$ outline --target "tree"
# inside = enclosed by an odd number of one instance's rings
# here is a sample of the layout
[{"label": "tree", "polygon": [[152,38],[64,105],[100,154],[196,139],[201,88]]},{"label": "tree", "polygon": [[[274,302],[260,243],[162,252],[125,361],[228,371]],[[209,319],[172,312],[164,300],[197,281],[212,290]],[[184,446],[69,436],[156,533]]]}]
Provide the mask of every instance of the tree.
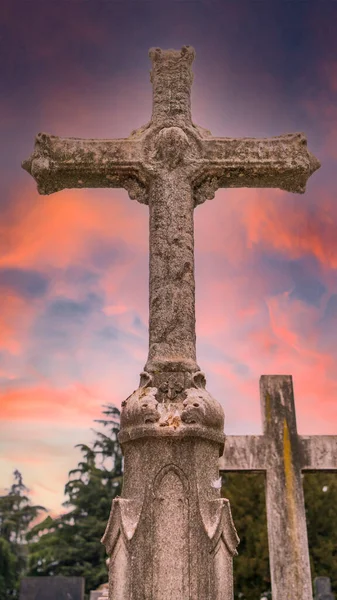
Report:
[{"label": "tree", "polygon": [[[240,538],[240,543],[238,549],[239,554],[234,560],[235,600],[256,600],[262,596],[271,600],[266,514],[265,505],[265,483],[263,474],[231,473],[226,473],[223,477],[222,495],[230,500],[234,522]],[[337,474],[317,473],[306,473],[303,478],[312,579],[318,576],[330,576],[333,591],[337,592]]]},{"label": "tree", "polygon": [[239,554],[234,560],[235,600],[258,600],[261,593],[270,588],[270,579],[265,500],[265,482],[264,475],[253,473],[226,473],[223,477],[223,483],[221,495],[229,499],[234,522],[240,539],[238,550]]},{"label": "tree", "polygon": [[309,546],[310,550],[311,568],[312,578],[320,576],[325,576],[330,577],[333,591],[337,592],[337,474],[325,473],[307,473],[304,477],[304,487]]},{"label": "tree", "polygon": [[16,590],[18,569],[18,558],[9,542],[0,536],[0,598],[6,600],[4,599],[15,597],[14,591]]},{"label": "tree", "polygon": [[106,556],[104,547],[100,542],[108,520],[112,499],[120,494],[122,481],[122,452],[117,439],[120,411],[112,405],[108,405],[103,412],[105,418],[95,421],[102,425],[105,431],[94,431],[96,438],[92,446],[82,444],[78,445],[83,456],[76,469],[69,472],[69,479],[65,487],[66,500],[63,505],[69,510],[54,520],[49,516],[41,523],[32,529],[28,536],[31,541],[29,555],[29,575],[50,575],[85,576],[87,593],[107,580]]},{"label": "tree", "polygon": [[6,495],[0,496],[0,598],[4,600],[11,598],[17,597],[19,582],[20,578],[25,571],[27,560],[27,546],[25,542],[25,537],[29,527],[41,511],[46,511],[43,506],[32,505],[28,495],[29,491],[24,484],[21,473],[16,469],[14,472],[14,482]]}]

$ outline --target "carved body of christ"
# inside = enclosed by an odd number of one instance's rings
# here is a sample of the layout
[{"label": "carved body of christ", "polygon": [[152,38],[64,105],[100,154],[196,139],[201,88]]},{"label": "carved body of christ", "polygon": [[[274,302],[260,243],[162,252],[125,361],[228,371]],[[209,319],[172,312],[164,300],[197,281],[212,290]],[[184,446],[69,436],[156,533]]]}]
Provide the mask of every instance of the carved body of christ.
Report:
[{"label": "carved body of christ", "polygon": [[191,47],[185,46],[180,51],[155,49],[149,50],[152,61],[153,108],[151,121],[125,139],[105,140],[86,140],[38,134],[33,155],[22,165],[36,179],[40,194],[49,194],[67,188],[124,187],[130,197],[150,206],[150,290],[149,353],[139,388],[122,404],[120,441],[126,458],[122,497],[114,501],[104,540],[110,555],[110,600],[174,600],[199,599],[229,600],[233,597],[232,560],[238,541],[227,500],[222,499],[217,485],[219,452],[222,455],[224,440],[224,415],[220,405],[205,389],[205,379],[196,362],[195,337],[195,303],[193,214],[195,206],[214,196],[219,187],[274,187],[303,194],[308,177],[319,167],[319,162],[308,150],[305,136],[299,133],[264,139],[242,138],[217,138],[193,123],[191,117],[190,94],[193,77],[191,67],[195,53]]}]

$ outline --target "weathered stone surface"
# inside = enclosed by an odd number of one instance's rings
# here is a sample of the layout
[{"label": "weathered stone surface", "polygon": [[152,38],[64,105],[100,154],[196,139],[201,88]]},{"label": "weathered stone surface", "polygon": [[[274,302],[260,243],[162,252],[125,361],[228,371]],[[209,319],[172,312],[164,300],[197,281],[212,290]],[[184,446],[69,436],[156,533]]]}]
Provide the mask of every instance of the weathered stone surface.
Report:
[{"label": "weathered stone surface", "polygon": [[[108,591],[109,585],[108,583],[104,583],[99,586],[97,590],[93,590],[90,592],[90,596],[89,600],[100,600],[104,598],[108,597]],[[108,566],[109,564],[109,559],[106,561]]]},{"label": "weathered stone surface", "polygon": [[103,540],[111,557],[110,568],[110,598],[132,598],[136,600],[151,598],[163,600],[193,598],[216,598],[228,600],[232,598],[232,558],[236,551],[238,540],[231,516],[228,502],[220,497],[220,491],[217,487],[219,443],[195,437],[170,438],[157,436],[137,439],[123,444],[125,465],[125,472],[122,497],[114,500],[109,522]]},{"label": "weathered stone surface", "polygon": [[[219,464],[220,470],[233,471],[249,471],[262,472],[272,467],[272,462],[268,453],[268,441],[265,436],[253,435],[245,435],[239,436],[232,435],[226,436],[225,451],[220,459]],[[329,472],[335,472],[337,469],[337,435],[317,435],[307,436],[298,436],[300,469],[305,472],[313,472],[323,470]]]},{"label": "weathered stone surface", "polygon": [[225,451],[220,459],[219,464],[220,470],[233,471],[265,471],[268,465],[267,442],[265,437],[257,435],[245,435],[239,436],[231,435],[225,437]]},{"label": "weathered stone surface", "polygon": [[102,590],[94,590],[90,592],[90,595],[89,600],[100,600],[100,599],[102,595]]},{"label": "weathered stone surface", "polygon": [[337,435],[325,435],[319,436],[314,435],[310,436],[301,436],[299,437],[301,449],[301,468],[305,471],[315,471],[320,470],[331,471],[333,472],[337,470]]},{"label": "weathered stone surface", "polygon": [[22,165],[36,179],[40,194],[48,194],[70,187],[124,187],[132,198],[150,206],[150,287],[149,352],[139,388],[122,403],[120,440],[125,457],[125,473],[122,497],[114,501],[104,540],[110,557],[110,600],[169,600],[204,599],[229,600],[233,599],[232,560],[238,541],[228,502],[220,497],[218,481],[218,458],[224,448],[224,417],[221,405],[205,390],[205,378],[196,361],[195,334],[195,303],[193,214],[195,206],[214,196],[218,187],[272,187],[302,193],[308,178],[319,166],[319,161],[308,151],[304,134],[291,134],[268,139],[236,139],[212,137],[212,133],[192,123],[190,95],[193,78],[191,67],[195,54],[193,48],[185,45],[180,51],[151,49],[153,97],[151,122],[132,132],[126,140],[85,140],[38,134],[33,155]]},{"label": "weathered stone surface", "polygon": [[76,577],[50,576],[48,577],[26,577],[21,579],[19,597],[20,600],[84,600],[84,588],[85,580],[81,577]]},{"label": "weathered stone surface", "polygon": [[285,596],[299,600],[308,600],[312,594],[311,577],[304,500],[301,476],[300,449],[297,433],[292,384],[291,376],[270,376],[261,378],[261,401],[264,408],[264,432],[269,441],[268,450],[269,460],[272,467],[266,471],[266,503],[268,522],[272,524],[268,529],[269,551],[269,558],[271,566],[272,592],[275,600],[282,600]]},{"label": "weathered stone surface", "polygon": [[306,139],[302,133],[290,134],[267,139],[243,138],[217,138],[192,122],[190,95],[193,78],[191,67],[195,54],[193,48],[186,46],[179,50],[150,49],[152,62],[153,107],[151,121],[125,139],[107,140],[87,140],[72,138],[60,138],[46,134],[37,135],[34,153],[22,166],[36,178],[40,194],[49,194],[65,188],[98,187],[125,187],[131,197],[150,206],[150,292],[149,355],[145,370],[151,373],[158,371],[196,372],[200,369],[196,363],[195,344],[195,300],[193,208],[208,198],[212,198],[219,187],[277,187],[289,191],[303,193],[307,179],[319,166],[319,161],[308,151]]},{"label": "weathered stone surface", "polygon": [[314,600],[335,600],[335,595],[331,591],[331,582],[329,577],[316,577],[314,580],[314,585],[315,593]]},{"label": "weathered stone surface", "polygon": [[178,439],[185,437],[198,437],[216,441],[219,445],[219,453],[222,454],[224,439],[224,415],[221,405],[204,389],[205,381],[204,376],[199,380],[199,372],[191,376],[190,385],[196,386],[183,389],[183,383],[179,386],[170,381],[157,387],[147,387],[150,382],[146,381],[145,385],[137,389],[122,403],[121,428],[119,439],[122,444],[133,439],[151,437]]},{"label": "weathered stone surface", "polygon": [[308,600],[312,597],[310,568],[301,472],[318,470],[337,471],[337,436],[298,436],[297,431],[295,409],[291,376],[262,376],[260,382],[262,415],[264,427],[264,436],[226,436],[224,454],[220,460],[220,471],[253,471],[266,473],[266,499],[270,562],[273,600],[282,600],[293,598],[300,600]]}]

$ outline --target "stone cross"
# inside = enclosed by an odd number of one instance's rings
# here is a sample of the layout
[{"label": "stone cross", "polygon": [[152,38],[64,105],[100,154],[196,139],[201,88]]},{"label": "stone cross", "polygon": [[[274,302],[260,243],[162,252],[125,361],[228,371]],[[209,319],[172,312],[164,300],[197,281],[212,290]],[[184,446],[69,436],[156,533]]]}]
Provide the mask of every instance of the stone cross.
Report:
[{"label": "stone cross", "polygon": [[149,354],[138,389],[122,403],[120,440],[123,449],[125,470],[122,497],[115,499],[103,541],[111,558],[109,569],[110,600],[184,600],[188,598],[231,600],[233,596],[232,560],[238,541],[228,501],[220,498],[218,460],[223,451],[224,437],[224,417],[221,405],[205,390],[205,377],[196,362],[195,329],[194,237],[193,218],[194,208],[208,199],[221,187],[274,187],[303,194],[308,177],[319,167],[319,162],[308,150],[305,136],[299,133],[264,139],[242,138],[218,138],[192,122],[190,97],[193,77],[191,67],[195,54],[193,48],[185,45],[180,51],[151,49],[153,97],[152,117],[149,123],[135,131],[127,139],[87,140],[38,134],[32,157],[22,165],[36,179],[40,194],[49,194],[66,188],[101,187],[124,187],[132,198],[150,206],[150,289]]},{"label": "stone cross", "polygon": [[273,600],[282,600],[294,598],[298,600],[312,600],[312,591],[305,509],[302,482],[302,472],[319,471],[337,471],[337,435],[328,435],[298,436],[297,429],[292,380],[291,376],[274,375],[270,376],[263,375],[260,381],[261,408],[263,421],[264,435],[226,436],[224,455],[220,458],[220,471],[247,471],[264,472],[266,476],[266,501],[270,564]]}]

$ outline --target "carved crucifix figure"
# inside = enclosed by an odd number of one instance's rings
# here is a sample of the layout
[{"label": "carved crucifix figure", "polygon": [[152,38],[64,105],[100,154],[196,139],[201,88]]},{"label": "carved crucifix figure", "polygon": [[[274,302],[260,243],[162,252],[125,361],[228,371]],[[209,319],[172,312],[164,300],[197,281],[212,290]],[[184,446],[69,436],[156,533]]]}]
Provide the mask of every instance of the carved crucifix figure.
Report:
[{"label": "carved crucifix figure", "polygon": [[125,458],[125,473],[122,497],[114,502],[104,540],[110,555],[110,599],[161,600],[214,597],[218,600],[231,600],[233,592],[231,569],[233,555],[238,541],[227,501],[221,499],[218,487],[218,455],[222,453],[224,417],[222,407],[205,389],[205,379],[196,362],[195,329],[194,237],[193,220],[194,208],[215,194],[219,187],[275,187],[292,192],[304,193],[307,179],[319,166],[319,162],[308,150],[304,134],[292,134],[266,139],[217,138],[192,122],[190,96],[193,77],[191,67],[195,54],[193,48],[186,46],[179,50],[150,49],[152,63],[153,107],[151,121],[125,139],[105,140],[85,140],[40,134],[37,138],[34,153],[22,166],[36,178],[40,194],[48,194],[67,188],[100,187],[124,187],[131,198],[148,205],[150,214],[150,292],[149,353],[139,387],[122,405],[120,438]]}]

